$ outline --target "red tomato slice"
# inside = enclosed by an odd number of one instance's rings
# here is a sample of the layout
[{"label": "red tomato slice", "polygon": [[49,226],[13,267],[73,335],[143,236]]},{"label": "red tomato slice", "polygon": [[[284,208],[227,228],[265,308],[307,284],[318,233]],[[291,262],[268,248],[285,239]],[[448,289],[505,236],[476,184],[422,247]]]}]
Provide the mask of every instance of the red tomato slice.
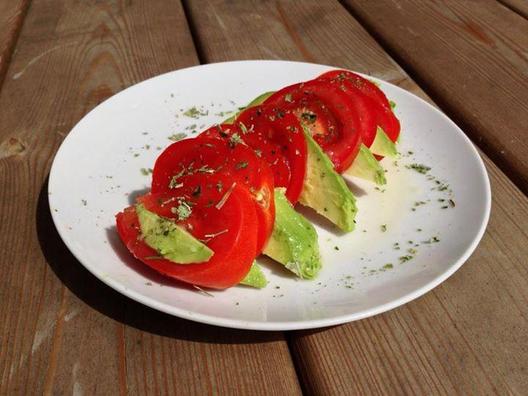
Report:
[{"label": "red tomato slice", "polygon": [[[366,107],[359,96],[354,100],[335,85],[323,80],[313,80],[305,83],[301,83],[286,87],[278,91],[266,100],[265,104],[293,112],[302,118],[305,124],[310,125],[310,117],[305,115],[313,115],[313,126],[309,129],[316,132],[313,137],[333,162],[336,171],[341,172],[350,166],[358,153],[362,138],[361,134],[363,129],[356,102],[360,101],[362,106]],[[365,138],[372,142],[375,135],[372,122],[367,113],[364,119],[365,126],[364,128]]]},{"label": "red tomato slice", "polygon": [[235,133],[239,134],[245,144],[253,149],[258,156],[269,164],[273,174],[274,185],[278,187],[286,187],[286,197],[293,203],[297,202],[299,196],[302,190],[306,168],[307,151],[305,138],[298,120],[291,114],[283,114],[279,116],[262,106],[255,106],[244,111],[239,115],[234,125],[226,125],[211,128],[202,134],[206,136],[221,137],[228,139]]},{"label": "red tomato slice", "polygon": [[[254,259],[257,240],[256,225],[256,213],[253,199],[246,188],[233,183],[219,201],[216,192],[217,179],[213,177],[201,177],[198,182],[188,186],[174,189],[170,193],[148,194],[138,199],[148,210],[168,218],[174,218],[178,224],[188,230],[192,235],[201,240],[214,251],[214,255],[206,263],[186,264],[178,264],[158,257],[158,253],[143,242],[140,237],[140,229],[135,207],[129,207],[116,216],[118,232],[124,243],[134,256],[153,269],[167,276],[190,284],[217,289],[224,289],[238,284],[248,272]],[[181,202],[178,197],[182,197],[192,210],[188,218],[178,220],[172,208],[178,208]],[[199,187],[202,191],[199,197],[192,196]]]},{"label": "red tomato slice", "polygon": [[369,99],[369,107],[375,108],[376,119],[377,125],[379,125],[393,142],[397,141],[400,131],[400,125],[398,119],[393,113],[389,102],[383,91],[370,81],[352,72],[344,70],[333,70],[319,75],[318,79],[336,82],[347,87],[351,90],[354,88],[360,92]]},{"label": "red tomato slice", "polygon": [[273,176],[268,165],[257,157],[253,150],[246,146],[236,138],[240,135],[221,140],[209,138],[200,135],[199,139],[185,139],[172,144],[158,157],[153,170],[152,181],[152,193],[169,192],[178,186],[184,185],[205,175],[217,175],[216,193],[219,198],[225,193],[225,189],[231,184],[231,180],[236,180],[239,184],[247,187],[252,194],[256,206],[258,222],[258,234],[257,255],[261,253],[273,229],[275,214],[275,209],[273,195]]}]

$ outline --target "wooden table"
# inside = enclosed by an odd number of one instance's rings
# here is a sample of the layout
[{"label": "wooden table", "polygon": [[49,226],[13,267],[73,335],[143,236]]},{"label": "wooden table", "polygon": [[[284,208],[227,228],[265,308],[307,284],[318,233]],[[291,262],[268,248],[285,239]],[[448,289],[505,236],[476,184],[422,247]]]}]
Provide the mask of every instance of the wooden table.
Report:
[{"label": "wooden table", "polygon": [[[198,1],[130,0],[126,1],[0,0],[0,246],[2,250],[0,288],[0,394],[252,394],[525,394],[528,390],[528,93],[528,4],[522,0],[418,0]],[[493,205],[489,228],[475,253],[459,271],[440,286],[419,299],[387,313],[345,325],[312,331],[270,332],[237,331],[198,324],[162,314],[123,297],[91,276],[66,248],[55,231],[48,208],[47,178],[52,159],[65,135],[82,116],[106,98],[135,83],[161,73],[201,63],[258,58],[299,60],[335,65],[371,74],[392,82],[434,103],[459,124],[480,149],[492,181]]]}]

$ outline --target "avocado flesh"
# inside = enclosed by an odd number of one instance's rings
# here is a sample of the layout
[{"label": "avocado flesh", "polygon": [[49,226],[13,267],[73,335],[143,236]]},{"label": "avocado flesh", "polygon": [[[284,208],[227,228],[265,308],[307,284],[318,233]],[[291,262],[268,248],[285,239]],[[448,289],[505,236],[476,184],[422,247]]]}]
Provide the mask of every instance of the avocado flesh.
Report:
[{"label": "avocado flesh", "polygon": [[370,147],[370,151],[374,154],[385,157],[395,157],[398,153],[396,145],[388,136],[381,127],[378,126],[377,129],[375,139]]},{"label": "avocado flesh", "polygon": [[265,288],[268,283],[266,278],[259,265],[254,262],[251,267],[248,273],[245,277],[240,283],[242,285],[248,286],[256,288]]},{"label": "avocado flesh", "polygon": [[299,198],[299,202],[304,205],[313,208],[318,213],[328,219],[342,230],[348,232],[354,230],[354,220],[357,210],[355,202],[355,198],[342,177],[334,169],[332,162],[310,135],[311,134],[304,129],[307,145],[307,160],[306,173],[303,188]]},{"label": "avocado flesh", "polygon": [[342,173],[345,175],[358,177],[375,183],[379,185],[383,185],[386,184],[385,171],[378,160],[374,156],[370,150],[363,144],[361,144],[359,152],[351,166]]},{"label": "avocado flesh", "polygon": [[142,236],[145,243],[150,247],[158,252],[163,258],[178,264],[188,264],[206,262],[213,256],[214,252],[208,247],[182,228],[176,225],[174,221],[160,216],[147,210],[142,204],[137,204],[136,209]]},{"label": "avocado flesh", "polygon": [[296,212],[284,194],[285,189],[281,188],[276,188],[274,194],[276,216],[273,231],[263,252],[267,256],[284,265],[287,269],[291,271],[301,278],[306,279],[313,279],[318,273],[321,267],[321,262],[319,253],[318,236],[312,224],[301,215]]}]

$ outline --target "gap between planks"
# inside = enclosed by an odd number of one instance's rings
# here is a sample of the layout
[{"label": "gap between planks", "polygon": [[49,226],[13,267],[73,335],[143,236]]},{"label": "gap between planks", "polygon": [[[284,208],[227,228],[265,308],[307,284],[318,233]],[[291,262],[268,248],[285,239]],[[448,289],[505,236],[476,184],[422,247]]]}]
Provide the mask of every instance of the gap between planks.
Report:
[{"label": "gap between planks", "polygon": [[205,56],[202,43],[197,32],[197,28],[192,16],[192,12],[190,8],[188,2],[191,0],[181,0],[182,7],[187,23],[199,63],[200,64],[204,64],[209,63],[205,61]]},{"label": "gap between planks", "polygon": [[525,18],[528,19],[528,2],[525,0],[497,0],[500,4],[512,11]]}]

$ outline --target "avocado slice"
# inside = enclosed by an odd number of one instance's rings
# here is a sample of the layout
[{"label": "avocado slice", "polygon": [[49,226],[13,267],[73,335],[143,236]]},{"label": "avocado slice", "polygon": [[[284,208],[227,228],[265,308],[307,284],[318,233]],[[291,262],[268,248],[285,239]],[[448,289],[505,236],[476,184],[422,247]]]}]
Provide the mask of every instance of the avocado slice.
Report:
[{"label": "avocado slice", "polygon": [[301,278],[306,279],[313,279],[318,273],[321,267],[321,262],[319,253],[318,236],[312,224],[301,215],[296,212],[286,197],[284,188],[276,188],[274,192],[275,206],[276,214],[274,228],[263,253],[281,264]]},{"label": "avocado slice", "polygon": [[378,160],[374,156],[367,146],[361,144],[359,152],[353,163],[343,174],[349,176],[355,176],[375,183],[379,185],[383,185],[386,184],[385,171]]},{"label": "avocado slice", "polygon": [[174,221],[160,216],[148,210],[141,204],[136,204],[136,211],[138,218],[143,239],[147,245],[154,249],[164,258],[179,264],[186,264],[206,262],[213,256],[214,252],[208,247],[182,228],[176,225]]},{"label": "avocado slice", "polygon": [[344,180],[334,169],[332,162],[315,141],[307,130],[304,129],[307,145],[307,162],[306,173],[303,188],[299,200],[301,204],[312,208],[335,224],[343,231],[348,232],[354,229],[354,220],[357,210],[355,202],[355,197],[347,186]]},{"label": "avocado slice", "polygon": [[239,282],[242,285],[248,286],[256,288],[265,288],[268,283],[262,270],[259,265],[254,262],[251,267],[250,270],[243,280]]},{"label": "avocado slice", "polygon": [[398,153],[396,145],[388,136],[381,127],[378,126],[377,129],[375,139],[370,147],[370,151],[374,154],[386,157],[395,157]]}]

